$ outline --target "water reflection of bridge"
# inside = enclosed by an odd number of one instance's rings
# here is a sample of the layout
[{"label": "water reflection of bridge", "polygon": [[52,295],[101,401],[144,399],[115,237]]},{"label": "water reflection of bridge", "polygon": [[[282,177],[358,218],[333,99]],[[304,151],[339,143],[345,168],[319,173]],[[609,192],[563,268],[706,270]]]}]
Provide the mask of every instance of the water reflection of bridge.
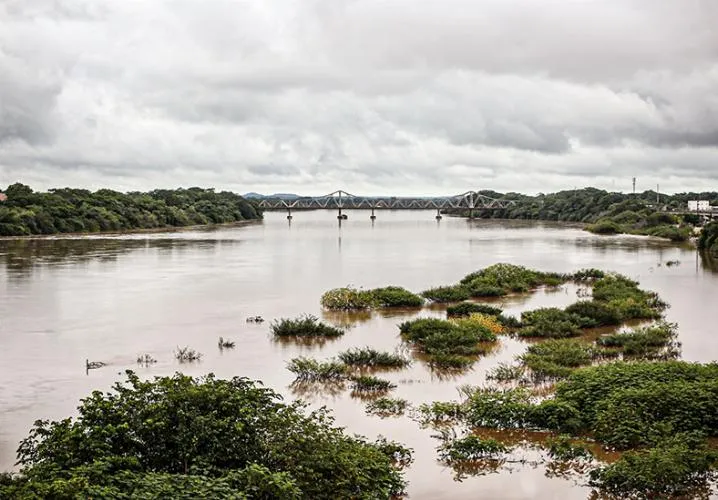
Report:
[{"label": "water reflection of bridge", "polygon": [[400,209],[429,210],[434,208],[437,212],[436,218],[440,219],[442,210],[450,209],[467,210],[470,218],[474,216],[474,210],[484,210],[505,209],[515,204],[513,200],[492,198],[474,191],[452,196],[432,197],[402,197],[356,196],[341,190],[326,195],[315,197],[281,198],[266,198],[259,201],[259,206],[267,210],[286,210],[288,219],[292,219],[292,210],[333,209],[338,211],[338,219],[347,219],[346,215],[342,213],[342,209],[362,209],[371,210],[371,219],[376,219],[375,210],[382,209],[396,210]]}]

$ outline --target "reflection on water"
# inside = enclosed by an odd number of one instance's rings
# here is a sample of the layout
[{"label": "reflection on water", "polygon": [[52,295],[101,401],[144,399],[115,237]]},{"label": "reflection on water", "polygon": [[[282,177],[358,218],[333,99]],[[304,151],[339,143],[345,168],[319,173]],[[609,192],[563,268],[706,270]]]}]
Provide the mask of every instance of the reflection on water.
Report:
[{"label": "reflection on water", "polygon": [[[412,498],[453,499],[471,498],[570,499],[590,497],[590,488],[554,477],[546,463],[536,468],[517,463],[502,464],[497,473],[455,481],[453,471],[437,462],[436,438],[407,417],[381,419],[365,414],[363,401],[352,398],[350,384],[296,384],[285,364],[302,354],[326,360],[349,348],[367,346],[390,353],[403,347],[397,324],[416,317],[445,317],[445,307],[352,313],[321,312],[318,299],[325,290],[350,284],[370,288],[395,284],[416,291],[456,282],[469,272],[499,262],[509,262],[547,271],[566,272],[589,267],[614,270],[639,280],[644,288],[658,292],[671,306],[666,319],[678,323],[684,358],[697,361],[718,360],[718,339],[708,327],[717,323],[718,273],[712,263],[698,257],[695,251],[660,240],[624,236],[598,237],[567,225],[521,221],[470,221],[446,217],[438,225],[432,212],[381,212],[373,225],[366,212],[353,213],[339,226],[333,212],[298,212],[289,226],[284,214],[268,213],[264,222],[250,226],[142,235],[16,240],[0,241],[0,470],[13,468],[16,445],[36,418],[61,418],[74,413],[79,399],[95,389],[107,390],[126,368],[146,376],[167,375],[179,370],[194,376],[213,372],[220,377],[245,376],[260,380],[289,399],[300,398],[333,408],[337,422],[350,432],[402,442],[415,450],[415,463],[406,471]],[[469,371],[458,373],[438,373],[418,355],[408,369],[379,374],[397,387],[388,394],[414,403],[456,399],[458,385],[484,385],[487,373],[526,351],[526,340],[502,337],[493,350],[478,358]],[[341,338],[310,344],[295,340],[273,341],[269,328],[272,319],[312,314],[349,329]],[[579,288],[571,285],[494,300],[510,316],[539,307],[564,306],[578,299]],[[180,365],[172,355],[177,346],[188,346],[204,354],[200,363]],[[85,359],[107,362],[108,366],[85,373]],[[137,356],[147,353],[158,362],[148,366],[136,365]],[[219,336],[236,344],[235,349],[217,349]],[[269,320],[264,324],[247,324],[245,318],[260,315]],[[665,262],[677,260],[682,264],[668,267]],[[529,454],[526,462],[539,459]]]}]

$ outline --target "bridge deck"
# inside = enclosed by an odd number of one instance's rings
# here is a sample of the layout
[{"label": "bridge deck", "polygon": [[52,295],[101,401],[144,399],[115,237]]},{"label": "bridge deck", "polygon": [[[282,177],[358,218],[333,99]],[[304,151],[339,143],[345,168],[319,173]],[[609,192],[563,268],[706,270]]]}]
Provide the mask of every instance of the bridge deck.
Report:
[{"label": "bridge deck", "polygon": [[258,203],[260,207],[271,210],[288,209],[437,209],[437,210],[450,208],[457,209],[505,209],[515,204],[514,200],[495,199],[472,191],[453,196],[435,197],[397,197],[357,196],[341,191],[336,191],[327,195],[316,197],[303,197],[290,199],[282,198],[265,198]]}]

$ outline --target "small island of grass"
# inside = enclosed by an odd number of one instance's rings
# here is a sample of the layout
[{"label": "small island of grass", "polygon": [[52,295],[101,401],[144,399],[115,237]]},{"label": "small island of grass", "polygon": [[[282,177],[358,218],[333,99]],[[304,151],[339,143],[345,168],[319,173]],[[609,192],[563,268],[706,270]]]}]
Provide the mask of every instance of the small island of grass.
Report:
[{"label": "small island of grass", "polygon": [[412,308],[420,307],[425,303],[423,298],[403,288],[395,286],[386,286],[388,287],[377,288],[369,290],[358,289],[351,287],[346,287],[329,290],[323,294],[320,300],[321,304],[325,309],[332,310],[363,310],[379,308],[401,307]]}]

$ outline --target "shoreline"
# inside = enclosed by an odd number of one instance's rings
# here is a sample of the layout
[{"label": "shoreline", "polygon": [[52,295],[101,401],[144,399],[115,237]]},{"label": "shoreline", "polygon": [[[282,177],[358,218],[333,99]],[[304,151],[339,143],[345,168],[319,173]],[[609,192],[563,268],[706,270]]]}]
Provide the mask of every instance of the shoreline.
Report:
[{"label": "shoreline", "polygon": [[185,226],[169,226],[158,228],[142,228],[117,231],[83,232],[73,232],[42,235],[12,236],[1,236],[0,241],[27,240],[66,239],[75,239],[79,237],[110,236],[118,236],[142,234],[172,233],[184,231],[193,231],[236,226],[237,227],[246,226],[258,223],[263,222],[263,218],[216,224],[204,224]]}]

